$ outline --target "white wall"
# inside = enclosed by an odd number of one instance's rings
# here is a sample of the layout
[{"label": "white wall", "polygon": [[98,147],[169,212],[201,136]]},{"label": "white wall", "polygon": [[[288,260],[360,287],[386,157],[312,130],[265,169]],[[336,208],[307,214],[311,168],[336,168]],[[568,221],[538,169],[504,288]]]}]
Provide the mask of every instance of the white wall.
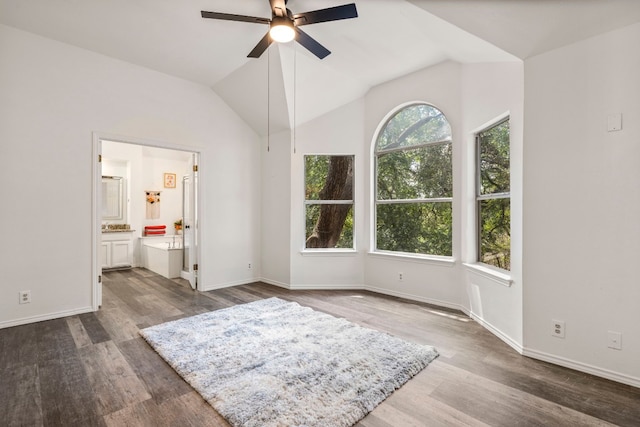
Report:
[{"label": "white wall", "polygon": [[[365,98],[364,144],[365,170],[366,202],[367,210],[365,235],[368,250],[372,250],[371,233],[371,213],[373,209],[371,166],[371,157],[373,140],[380,125],[392,111],[396,111],[399,106],[415,101],[427,102],[441,110],[452,124],[454,153],[454,213],[460,210],[460,150],[463,143],[461,95],[461,65],[453,62],[446,62],[380,85],[369,91]],[[365,282],[369,288],[385,293],[460,308],[463,302],[462,271],[450,263],[437,263],[421,260],[379,255],[368,255],[365,260]],[[460,241],[461,225],[460,216],[454,214],[453,225],[453,259],[460,259]],[[403,272],[403,281],[398,280],[398,272]]]},{"label": "white wall", "polygon": [[[317,287],[346,288],[361,287],[385,293],[462,309],[470,313],[503,339],[519,349],[522,343],[521,212],[523,67],[521,63],[505,63],[464,65],[448,62],[409,75],[373,88],[364,98],[299,127],[296,131],[296,151],[291,160],[291,281],[287,284],[293,288]],[[400,106],[413,101],[431,102],[446,114],[454,129],[454,202],[453,259],[448,262],[436,262],[420,259],[372,254],[371,216],[373,212],[371,157],[373,140],[376,132],[389,114]],[[516,190],[512,200],[514,219],[513,247],[514,259],[512,274],[514,285],[507,287],[480,276],[468,273],[461,263],[475,261],[475,249],[471,254],[469,241],[474,235],[474,191],[473,174],[466,171],[470,166],[467,156],[473,157],[473,133],[489,122],[507,113],[511,114],[513,185]],[[304,154],[356,154],[356,254],[301,254],[304,240],[304,171],[303,158]],[[401,271],[404,280],[397,280]]]},{"label": "white wall", "polygon": [[[366,190],[364,183],[366,157],[363,153],[363,141],[364,103],[362,99],[335,110],[298,128],[295,137],[296,153],[292,155],[291,168],[292,193],[291,198],[291,243],[290,247],[291,267],[291,288],[298,288],[362,288],[364,284],[364,276],[363,261],[367,246],[364,232],[366,212],[365,196]],[[356,239],[356,251],[349,253],[324,252],[320,253],[303,252],[305,244],[304,167],[304,156],[310,154],[355,155],[354,174],[355,185],[354,202],[354,235]]]},{"label": "white wall", "polygon": [[463,304],[473,317],[519,351],[522,351],[522,296],[523,292],[522,269],[522,174],[524,83],[523,64],[519,62],[500,63],[464,64],[462,72],[462,84],[463,132],[461,180],[464,184],[460,214],[462,219],[461,261],[467,263],[475,263],[477,259],[475,204],[475,134],[500,117],[510,116],[511,220],[511,263],[510,278],[512,283],[509,287],[502,282],[478,273],[472,269],[465,269],[464,281],[466,297]]},{"label": "white wall", "polygon": [[[528,354],[640,386],[640,290],[637,267],[640,250],[640,105],[640,23],[632,26],[574,44],[530,59],[525,62],[525,89],[524,226],[524,342]],[[623,131],[607,133],[607,116],[614,113],[623,113]],[[566,339],[551,337],[551,319],[566,321]],[[622,350],[607,349],[607,331],[622,332]]]},{"label": "white wall", "polygon": [[[207,216],[202,218],[201,277],[205,288],[252,280],[253,276],[243,261],[248,257],[258,259],[260,251],[260,139],[210,89],[156,72],[4,26],[0,26],[0,156],[3,160],[0,178],[6,184],[0,187],[0,199],[7,202],[0,211],[0,220],[7,225],[3,234],[3,255],[0,259],[0,327],[91,310],[92,300],[92,200],[93,132],[134,137],[201,152],[202,210]],[[18,305],[19,290],[31,290],[32,304]]]},{"label": "white wall", "polygon": [[[136,230],[135,235],[141,236],[146,225],[167,225],[166,234],[175,234],[174,222],[182,217],[183,190],[182,185],[182,177],[189,172],[189,153],[181,151],[144,147],[139,145],[107,141],[102,142],[102,153],[103,157],[102,170],[103,175],[119,175],[127,179],[128,188],[127,195],[129,207],[134,213],[128,215],[127,222]],[[146,194],[147,190],[161,192],[160,215],[159,219],[146,219]],[[176,173],[176,188],[165,188],[163,180],[164,173]],[[113,170],[112,164],[123,164],[128,165],[127,170]]]},{"label": "white wall", "polygon": [[261,184],[262,198],[262,206],[261,249],[260,262],[263,281],[280,286],[288,287],[291,281],[291,261],[290,257],[291,225],[291,155],[292,149],[290,132],[286,131],[265,138],[262,145],[262,180]]}]

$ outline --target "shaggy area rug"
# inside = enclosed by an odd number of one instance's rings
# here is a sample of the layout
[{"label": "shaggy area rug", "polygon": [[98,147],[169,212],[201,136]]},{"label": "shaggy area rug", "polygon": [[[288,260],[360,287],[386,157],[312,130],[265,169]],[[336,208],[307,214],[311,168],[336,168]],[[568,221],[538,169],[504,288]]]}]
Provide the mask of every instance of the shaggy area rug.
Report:
[{"label": "shaggy area rug", "polygon": [[364,328],[341,319],[275,297],[173,321],[144,329],[139,332],[160,355],[224,417],[234,426],[352,426],[392,393],[429,364],[439,354],[433,347],[414,344],[377,331]]}]

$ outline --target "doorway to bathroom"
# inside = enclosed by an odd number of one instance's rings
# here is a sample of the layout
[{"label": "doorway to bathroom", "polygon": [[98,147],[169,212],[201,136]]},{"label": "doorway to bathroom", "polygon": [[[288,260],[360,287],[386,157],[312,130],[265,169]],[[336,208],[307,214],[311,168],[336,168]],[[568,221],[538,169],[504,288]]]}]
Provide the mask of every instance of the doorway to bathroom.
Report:
[{"label": "doorway to bathroom", "polygon": [[94,304],[97,309],[102,303],[102,271],[134,267],[144,267],[169,279],[181,278],[187,280],[193,289],[198,289],[198,269],[199,226],[198,219],[199,193],[199,153],[170,145],[111,136],[94,135],[94,148],[96,153],[94,202],[96,238],[95,243],[95,265]]}]

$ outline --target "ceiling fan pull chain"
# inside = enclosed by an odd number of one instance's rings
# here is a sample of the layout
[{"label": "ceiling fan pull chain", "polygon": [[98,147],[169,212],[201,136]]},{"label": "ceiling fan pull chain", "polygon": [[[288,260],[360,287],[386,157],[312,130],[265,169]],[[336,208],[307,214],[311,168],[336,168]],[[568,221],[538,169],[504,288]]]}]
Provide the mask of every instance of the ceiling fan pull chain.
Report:
[{"label": "ceiling fan pull chain", "polygon": [[270,56],[270,52],[267,52],[267,68],[268,66],[267,75],[267,129],[267,152],[271,151],[270,150]]},{"label": "ceiling fan pull chain", "polygon": [[296,154],[296,132],[297,128],[296,121],[296,105],[297,95],[296,97],[297,89],[297,48],[294,43],[294,61],[293,68],[294,66],[293,75],[293,133],[293,153]]}]

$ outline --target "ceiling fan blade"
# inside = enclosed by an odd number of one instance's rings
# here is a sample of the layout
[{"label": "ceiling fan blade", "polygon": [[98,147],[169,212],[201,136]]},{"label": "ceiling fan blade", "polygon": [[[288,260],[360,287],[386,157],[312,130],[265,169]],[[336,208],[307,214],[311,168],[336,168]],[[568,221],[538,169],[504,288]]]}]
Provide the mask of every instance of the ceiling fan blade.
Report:
[{"label": "ceiling fan blade", "polygon": [[296,41],[320,59],[322,59],[329,55],[331,52],[323,46],[310,36],[295,26],[296,36]]},{"label": "ceiling fan blade", "polygon": [[202,18],[208,18],[212,19],[225,20],[245,22],[265,24],[269,24],[272,20],[265,18],[248,16],[215,12],[201,11]]},{"label": "ceiling fan blade", "polygon": [[339,6],[323,9],[292,15],[296,26],[306,25],[324,22],[346,19],[354,18],[358,17],[357,11],[355,3],[352,3]]},{"label": "ceiling fan blade", "polygon": [[276,16],[287,16],[286,8],[286,4],[285,0],[269,0],[273,14]]},{"label": "ceiling fan blade", "polygon": [[252,58],[259,58],[269,46],[272,42],[272,40],[269,34],[269,32],[268,31],[265,35],[248,55],[247,57]]}]

